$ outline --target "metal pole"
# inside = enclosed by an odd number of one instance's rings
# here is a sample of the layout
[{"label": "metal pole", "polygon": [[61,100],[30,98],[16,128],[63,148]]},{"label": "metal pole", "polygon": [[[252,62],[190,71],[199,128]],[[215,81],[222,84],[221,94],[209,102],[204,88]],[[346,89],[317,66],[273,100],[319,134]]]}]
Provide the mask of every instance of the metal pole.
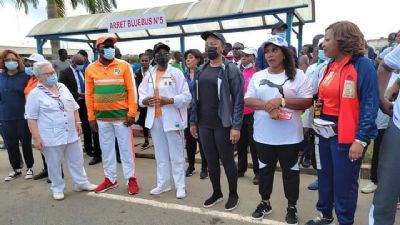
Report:
[{"label": "metal pole", "polygon": [[36,40],[37,49],[37,53],[38,53],[42,55],[43,55],[43,47],[44,43],[41,42],[43,42],[42,40],[44,39],[38,38]]},{"label": "metal pole", "polygon": [[288,43],[290,44],[291,42],[291,36],[292,26],[293,16],[293,12],[289,12],[287,13],[286,22],[287,26],[288,24],[288,29],[286,31],[286,38]]},{"label": "metal pole", "polygon": [[[185,38],[184,36],[180,36],[180,46],[182,55],[184,55],[185,51]],[[182,63],[182,70],[185,71],[185,65],[184,61],[185,61],[183,58]]]},{"label": "metal pole", "polygon": [[299,27],[298,34],[297,39],[298,37],[298,56],[299,54],[299,53],[302,48],[303,31],[303,23],[299,23]]}]

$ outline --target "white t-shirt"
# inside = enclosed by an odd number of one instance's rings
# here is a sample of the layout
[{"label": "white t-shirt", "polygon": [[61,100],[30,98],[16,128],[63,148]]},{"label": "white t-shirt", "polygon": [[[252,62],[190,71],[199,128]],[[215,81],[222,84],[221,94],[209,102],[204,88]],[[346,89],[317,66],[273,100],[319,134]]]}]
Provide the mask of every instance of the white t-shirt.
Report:
[{"label": "white t-shirt", "polygon": [[[384,57],[384,63],[391,68],[395,70],[400,69],[400,45],[399,45]],[[400,129],[400,98],[397,98],[394,104],[393,109],[393,121],[396,126]]]},{"label": "white t-shirt", "polygon": [[[390,120],[390,116],[384,113],[379,109],[378,112],[376,122],[378,130],[379,129],[386,129]],[[397,74],[393,72],[388,83],[387,90],[396,82],[396,80],[400,78],[400,74]]]},{"label": "white t-shirt", "polygon": [[[275,98],[281,98],[282,96],[277,87],[271,87],[266,84],[262,84],[267,80],[275,84],[280,85],[284,83],[283,88],[284,97],[288,99],[293,98],[312,98],[312,92],[311,83],[304,74],[302,70],[297,69],[297,72],[293,81],[287,80],[287,77],[284,72],[280,74],[270,74],[267,68],[254,74],[250,82],[245,98],[256,98],[266,102]],[[292,113],[292,118],[289,120],[273,120],[265,110],[255,110],[254,117],[254,132],[253,136],[255,141],[265,144],[274,145],[295,144],[300,143],[303,139],[303,132],[301,118],[302,110],[294,110],[286,108],[282,108],[285,110]]]}]

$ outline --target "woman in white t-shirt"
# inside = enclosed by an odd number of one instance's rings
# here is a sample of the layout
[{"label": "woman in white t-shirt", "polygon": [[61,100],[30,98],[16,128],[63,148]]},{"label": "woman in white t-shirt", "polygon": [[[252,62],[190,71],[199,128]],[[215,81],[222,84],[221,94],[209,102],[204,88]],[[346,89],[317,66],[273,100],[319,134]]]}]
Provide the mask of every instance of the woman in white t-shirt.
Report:
[{"label": "woman in white t-shirt", "polygon": [[296,205],[299,194],[299,169],[297,160],[300,147],[303,137],[302,123],[300,117],[303,111],[311,106],[312,102],[312,91],[311,84],[302,71],[295,68],[295,64],[287,43],[284,39],[278,36],[273,36],[264,44],[264,50],[266,59],[269,65],[267,69],[260,71],[253,75],[249,85],[248,90],[245,96],[245,104],[251,107],[255,110],[254,119],[254,138],[259,159],[260,167],[259,175],[260,177],[259,190],[262,200],[252,215],[253,219],[261,219],[266,215],[270,213],[272,209],[269,200],[272,192],[274,173],[278,159],[282,170],[285,195],[288,200],[288,205],[286,219],[287,224],[297,224],[297,212]]}]

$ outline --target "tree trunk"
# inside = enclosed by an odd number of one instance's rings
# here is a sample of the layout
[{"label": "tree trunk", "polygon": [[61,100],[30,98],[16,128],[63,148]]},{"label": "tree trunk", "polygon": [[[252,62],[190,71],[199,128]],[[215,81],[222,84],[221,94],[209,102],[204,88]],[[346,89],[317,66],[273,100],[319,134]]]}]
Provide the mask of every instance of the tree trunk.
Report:
[{"label": "tree trunk", "polygon": [[[60,17],[57,14],[57,7],[54,1],[50,0],[47,0],[47,13],[48,19],[56,18]],[[60,48],[60,41],[52,40],[50,42],[51,45],[52,59],[57,59],[58,57],[58,51]]]}]

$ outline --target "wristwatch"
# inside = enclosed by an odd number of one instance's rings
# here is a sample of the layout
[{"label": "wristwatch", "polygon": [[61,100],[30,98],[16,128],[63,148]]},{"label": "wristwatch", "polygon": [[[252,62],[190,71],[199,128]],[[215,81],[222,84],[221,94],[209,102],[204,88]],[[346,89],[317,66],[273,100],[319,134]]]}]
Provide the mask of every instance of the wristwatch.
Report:
[{"label": "wristwatch", "polygon": [[367,147],[367,143],[358,139],[355,139],[355,143],[356,142],[362,145],[364,148]]},{"label": "wristwatch", "polygon": [[281,107],[285,107],[286,105],[285,99],[283,98],[281,98]]}]

